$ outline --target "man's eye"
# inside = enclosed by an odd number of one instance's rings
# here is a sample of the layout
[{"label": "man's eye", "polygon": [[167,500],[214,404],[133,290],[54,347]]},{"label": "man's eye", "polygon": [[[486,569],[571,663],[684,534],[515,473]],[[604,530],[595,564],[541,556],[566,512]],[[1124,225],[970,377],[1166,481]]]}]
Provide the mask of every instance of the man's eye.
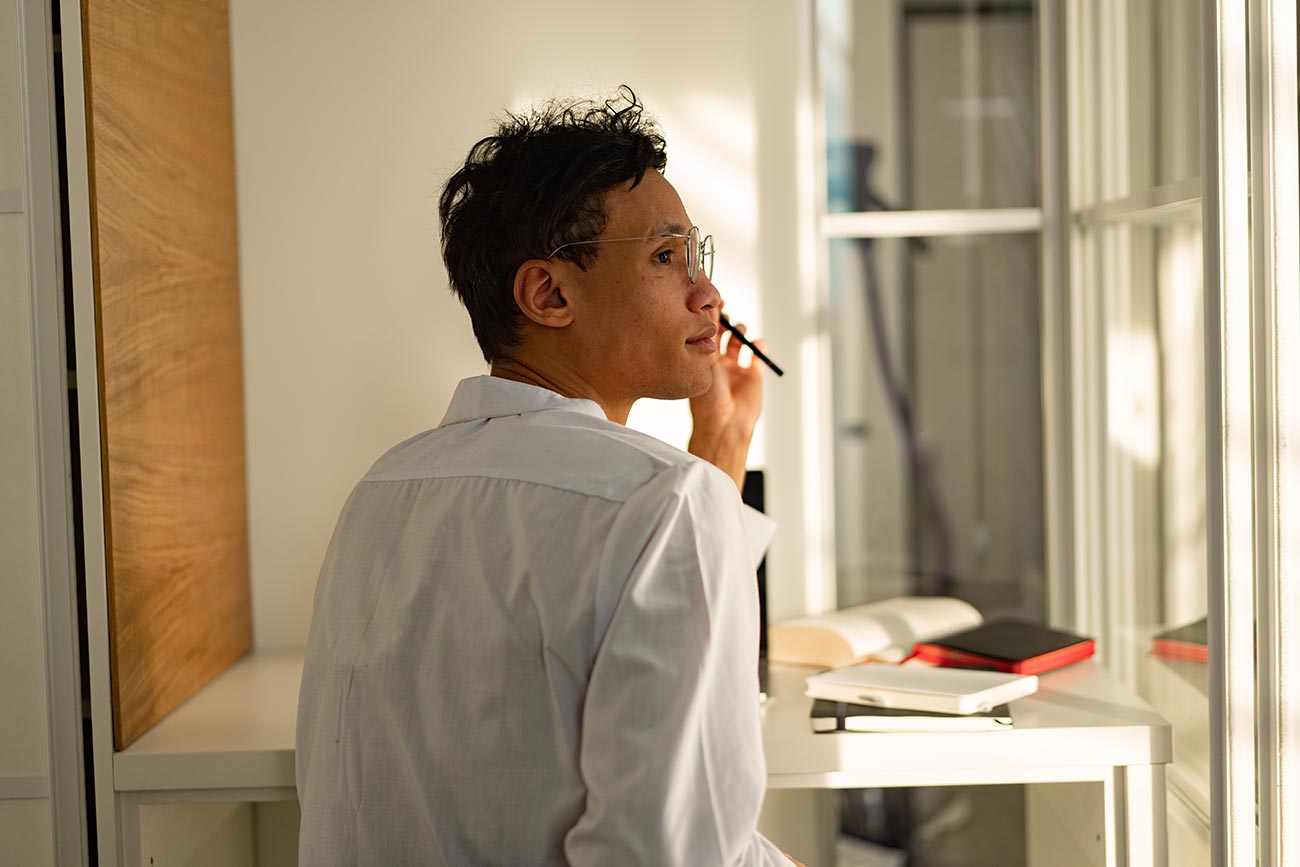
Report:
[{"label": "man's eye", "polygon": [[666,265],[671,264],[672,260],[672,249],[666,249],[656,253],[654,258],[661,264]]}]

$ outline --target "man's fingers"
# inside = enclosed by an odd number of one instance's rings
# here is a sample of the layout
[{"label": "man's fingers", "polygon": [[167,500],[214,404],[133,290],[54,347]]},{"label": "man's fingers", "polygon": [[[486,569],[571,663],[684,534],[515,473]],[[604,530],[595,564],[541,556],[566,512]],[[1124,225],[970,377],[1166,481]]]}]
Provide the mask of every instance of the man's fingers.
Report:
[{"label": "man's fingers", "polygon": [[[729,333],[726,351],[731,357],[737,358],[743,343],[733,334]],[[743,334],[746,330],[745,324],[734,324],[733,327],[739,332]]]}]

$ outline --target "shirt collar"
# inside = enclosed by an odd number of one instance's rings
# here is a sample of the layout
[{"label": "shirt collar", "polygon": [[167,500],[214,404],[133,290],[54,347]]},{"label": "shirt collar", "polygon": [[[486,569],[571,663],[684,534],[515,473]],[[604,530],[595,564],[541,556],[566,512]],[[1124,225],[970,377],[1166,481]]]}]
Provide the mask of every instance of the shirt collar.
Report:
[{"label": "shirt collar", "polygon": [[586,414],[604,420],[608,420],[599,405],[592,400],[568,398],[548,389],[489,375],[465,378],[458,384],[440,426],[456,424],[464,422],[545,410],[564,410]]}]

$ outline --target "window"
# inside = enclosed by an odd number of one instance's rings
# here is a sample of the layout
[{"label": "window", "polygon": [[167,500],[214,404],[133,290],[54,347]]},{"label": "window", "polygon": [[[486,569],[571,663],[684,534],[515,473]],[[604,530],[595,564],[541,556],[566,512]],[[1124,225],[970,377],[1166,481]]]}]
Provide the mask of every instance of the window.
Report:
[{"label": "window", "polygon": [[1175,762],[1168,768],[1171,862],[1207,863],[1210,832],[1209,678],[1206,642],[1207,578],[1203,243],[1201,221],[1200,9],[1194,3],[1140,0],[1122,4],[1074,4],[1070,23],[1071,188],[1070,193],[1075,443],[1076,587],[1085,588],[1078,611],[1082,627],[1098,635],[1105,664],[1173,723]]},{"label": "window", "polygon": [[[829,361],[828,389],[836,603],[840,608],[903,595],[953,595],[972,603],[988,618],[1007,616],[1042,622],[1047,617],[1042,279],[1036,5],[1032,2],[970,2],[816,0],[814,6],[819,147],[818,246]],[[981,863],[1023,863],[1027,854],[1017,818],[1025,813],[1023,788],[971,789],[961,787],[845,793],[841,814],[846,832],[892,846],[904,841],[912,858],[934,864],[969,863],[969,847],[977,844]],[[961,814],[963,827],[997,827],[998,833],[975,842],[967,831],[946,830],[943,817]]]},{"label": "window", "polygon": [[821,229],[830,338],[837,604],[842,607],[905,594],[950,594],[966,599],[985,612],[1041,620],[1045,615],[1040,278],[1035,21],[1033,3],[854,2],[821,0],[816,5],[818,90],[823,119],[825,179]]},{"label": "window", "polygon": [[1299,688],[1291,661],[1300,657],[1300,634],[1288,623],[1300,600],[1300,367],[1300,176],[1296,4],[1279,0],[1068,0],[1064,3],[810,0],[814,10],[818,257],[830,382],[823,394],[834,511],[835,601],[841,607],[901,593],[952,592],[995,614],[1037,617],[1099,638],[1099,660],[1173,723],[1175,764],[1167,770],[1170,863],[1290,863],[1284,842],[1300,820],[1285,784],[1300,775]]}]

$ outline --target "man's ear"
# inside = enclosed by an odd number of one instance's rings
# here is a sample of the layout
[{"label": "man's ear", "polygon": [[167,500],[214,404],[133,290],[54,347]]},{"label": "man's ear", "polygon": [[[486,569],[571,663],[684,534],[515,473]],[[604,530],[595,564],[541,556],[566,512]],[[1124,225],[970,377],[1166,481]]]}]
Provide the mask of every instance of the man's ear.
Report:
[{"label": "man's ear", "polygon": [[572,321],[573,313],[564,289],[559,284],[559,270],[551,260],[532,259],[523,263],[516,271],[513,288],[514,297],[517,305],[524,315],[537,324],[549,327],[564,327]]}]

